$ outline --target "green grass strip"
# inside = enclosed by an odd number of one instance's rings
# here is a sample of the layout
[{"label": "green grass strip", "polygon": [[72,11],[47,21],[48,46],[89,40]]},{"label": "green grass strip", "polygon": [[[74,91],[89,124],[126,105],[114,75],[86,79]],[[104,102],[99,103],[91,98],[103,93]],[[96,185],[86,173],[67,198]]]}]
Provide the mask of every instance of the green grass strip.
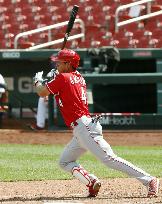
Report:
[{"label": "green grass strip", "polygon": [[[58,164],[59,156],[63,150],[64,146],[58,145],[29,145],[7,144],[0,144],[0,181],[12,181],[35,180],[43,180],[66,179],[70,179],[73,177],[59,168]],[[116,154],[121,157],[131,162],[149,173],[158,177],[162,177],[162,147],[142,147],[138,147],[116,146],[112,148]],[[100,162],[91,154],[88,152],[78,160],[82,166],[92,173],[96,174],[100,178],[105,178],[128,177],[124,174],[106,167]]]}]

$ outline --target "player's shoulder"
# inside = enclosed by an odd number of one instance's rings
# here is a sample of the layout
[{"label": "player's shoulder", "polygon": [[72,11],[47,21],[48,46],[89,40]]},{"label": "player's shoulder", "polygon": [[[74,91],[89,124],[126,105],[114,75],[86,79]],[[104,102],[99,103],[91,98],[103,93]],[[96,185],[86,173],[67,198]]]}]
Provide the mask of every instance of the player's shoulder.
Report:
[{"label": "player's shoulder", "polygon": [[71,73],[73,73],[73,74],[77,76],[81,76],[81,75],[77,70]]},{"label": "player's shoulder", "polygon": [[69,81],[70,77],[68,73],[59,73],[56,77],[56,78],[57,81],[61,81],[61,83],[65,83],[65,82]]},{"label": "player's shoulder", "polygon": [[63,73],[61,73],[57,76],[61,78],[60,79],[64,80],[65,81],[69,81],[70,79],[70,82],[72,78],[83,78],[81,74],[77,71],[73,71],[75,72]]},{"label": "player's shoulder", "polygon": [[68,78],[68,73],[60,73],[58,76],[59,78],[64,79]]}]

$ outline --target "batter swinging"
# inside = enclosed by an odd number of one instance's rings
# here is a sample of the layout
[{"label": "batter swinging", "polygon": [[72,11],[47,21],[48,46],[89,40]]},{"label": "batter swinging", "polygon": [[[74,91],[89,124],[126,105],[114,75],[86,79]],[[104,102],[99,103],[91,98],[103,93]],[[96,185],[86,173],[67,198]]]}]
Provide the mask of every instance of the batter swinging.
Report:
[{"label": "batter swinging", "polygon": [[79,64],[80,58],[78,54],[72,50],[64,49],[59,51],[57,56],[54,56],[50,59],[55,62],[56,62],[56,66],[59,73],[55,78],[50,81],[43,84],[43,71],[36,73],[34,78],[34,82],[38,95],[42,97],[48,96],[50,93],[55,95],[56,101],[59,107],[65,122],[67,126],[73,129],[73,138],[65,148],[61,156],[59,164],[60,164],[60,167],[69,172],[87,186],[89,190],[89,197],[95,197],[98,193],[101,186],[101,183],[98,178],[94,175],[89,173],[79,164],[76,161],[80,156],[88,150],[93,154],[103,163],[108,167],[117,170],[121,171],[132,177],[136,178],[146,186],[148,187],[148,197],[157,196],[158,192],[159,184],[159,179],[150,175],[141,169],[135,166],[129,162],[115,155],[109,144],[104,140],[102,133],[102,128],[98,120],[92,120],[89,113],[88,108],[86,93],[86,84],[84,79],[80,73],[76,70]]}]

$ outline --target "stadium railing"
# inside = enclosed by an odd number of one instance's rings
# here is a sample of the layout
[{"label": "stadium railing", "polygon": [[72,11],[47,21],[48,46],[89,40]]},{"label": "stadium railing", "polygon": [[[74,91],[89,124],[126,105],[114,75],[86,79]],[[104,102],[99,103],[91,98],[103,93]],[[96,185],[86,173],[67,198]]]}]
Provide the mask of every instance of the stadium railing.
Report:
[{"label": "stadium railing", "polygon": [[[53,45],[63,42],[64,38],[59,39],[52,41],[51,40],[51,30],[53,29],[57,29],[59,27],[66,26],[68,23],[68,21],[64,21],[66,22],[63,22],[52,25],[39,28],[24,32],[17,34],[14,39],[14,49],[17,49],[18,47],[18,40],[22,37],[35,34],[36,33],[42,32],[48,30],[48,42],[40,44],[41,45],[36,45],[28,48],[25,50],[35,50],[41,48],[47,47]],[[74,23],[79,23],[81,26],[81,33],[73,35],[68,38],[68,41],[80,38],[83,40],[84,40],[85,34],[85,27],[84,22],[80,19],[76,19]]]},{"label": "stadium railing", "polygon": [[[143,0],[139,1],[132,3],[120,6],[116,9],[115,14],[115,32],[118,32],[119,31],[119,27],[132,23],[138,21],[150,18],[158,15],[162,15],[162,10],[154,12],[151,13],[150,8],[151,7],[150,4],[153,0]],[[143,3],[147,3],[147,14],[145,15],[143,15],[136,17],[126,20],[119,22],[119,12],[125,9],[138,5],[143,4]]]}]

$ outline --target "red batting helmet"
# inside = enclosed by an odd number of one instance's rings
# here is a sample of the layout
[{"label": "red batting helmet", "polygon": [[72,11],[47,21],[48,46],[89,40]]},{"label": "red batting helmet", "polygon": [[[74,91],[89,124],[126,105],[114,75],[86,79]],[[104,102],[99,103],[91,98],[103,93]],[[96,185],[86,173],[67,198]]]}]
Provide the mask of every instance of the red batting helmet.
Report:
[{"label": "red batting helmet", "polygon": [[52,55],[51,60],[57,62],[55,61],[59,61],[70,62],[71,66],[74,66],[72,67],[77,68],[79,64],[80,58],[78,54],[74,51],[69,49],[64,49],[60,51],[59,51],[57,55],[58,56],[53,56]]}]

